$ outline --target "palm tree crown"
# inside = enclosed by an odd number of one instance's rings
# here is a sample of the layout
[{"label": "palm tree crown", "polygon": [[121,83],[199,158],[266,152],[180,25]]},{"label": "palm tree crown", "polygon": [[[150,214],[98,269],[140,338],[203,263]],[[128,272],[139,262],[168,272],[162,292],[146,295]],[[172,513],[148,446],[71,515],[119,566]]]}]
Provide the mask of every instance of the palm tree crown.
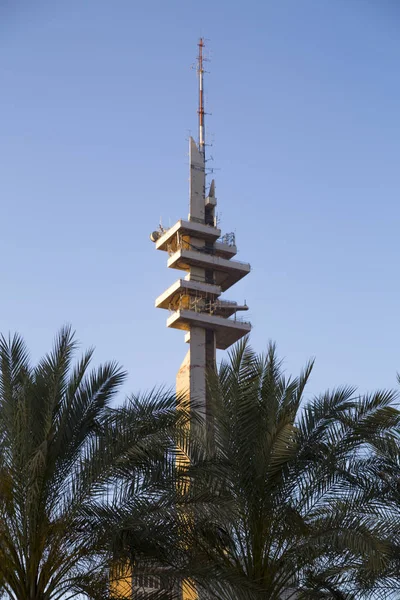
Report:
[{"label": "palm tree crown", "polygon": [[0,591],[12,600],[55,600],[74,597],[81,592],[91,598],[104,598],[108,592],[108,568],[112,560],[126,559],[125,531],[129,528],[129,558],[133,560],[135,552],[160,559],[168,540],[167,520],[160,518],[162,492],[173,458],[174,439],[184,413],[175,411],[175,398],[172,394],[154,392],[146,397],[132,397],[116,410],[109,406],[126,374],[114,363],[108,363],[89,372],[91,349],[73,367],[72,360],[76,345],[71,329],[64,327],[57,338],[52,352],[41,360],[37,366],[31,366],[25,344],[18,335],[9,340],[0,337]]},{"label": "palm tree crown", "polygon": [[216,598],[260,598],[274,600],[285,598],[344,598],[343,593],[351,591],[353,599],[360,586],[356,579],[364,568],[379,570],[389,552],[387,520],[380,509],[385,500],[379,501],[367,474],[373,463],[371,454],[383,438],[394,436],[399,424],[399,412],[392,406],[395,392],[381,392],[365,397],[355,396],[354,388],[344,387],[322,395],[310,401],[304,401],[304,390],[313,366],[311,361],[297,379],[285,379],[274,345],[270,345],[267,354],[260,356],[253,352],[246,340],[234,349],[228,362],[223,362],[217,375],[210,374],[209,383],[215,414],[216,453],[224,467],[220,476],[220,486],[230,501],[225,523],[215,523],[215,533],[210,544],[210,530],[199,543],[201,553],[207,556],[215,575],[213,593]]}]

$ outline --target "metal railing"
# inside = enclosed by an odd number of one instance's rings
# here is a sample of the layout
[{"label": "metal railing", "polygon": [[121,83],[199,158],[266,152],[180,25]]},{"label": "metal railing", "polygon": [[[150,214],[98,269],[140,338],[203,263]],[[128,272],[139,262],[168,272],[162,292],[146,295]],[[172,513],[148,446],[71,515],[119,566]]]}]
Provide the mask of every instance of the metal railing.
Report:
[{"label": "metal railing", "polygon": [[231,317],[227,319],[227,320],[240,323],[242,324],[246,324],[251,326],[251,322],[247,320],[243,317],[239,316],[235,313],[234,317]]},{"label": "metal railing", "polygon": [[[219,316],[224,317],[224,315],[219,313],[218,309],[226,307],[233,307],[231,302],[216,300],[208,300],[200,296],[195,297],[182,294],[177,300],[171,302],[169,306],[170,312],[175,312],[178,310],[187,310],[202,314],[207,314],[211,316]],[[231,316],[226,318],[226,320],[250,325],[250,322],[240,316],[239,317],[236,312]]]},{"label": "metal railing", "polygon": [[[180,250],[189,250],[194,251],[212,256],[218,256],[218,250],[213,247],[209,247],[205,246],[201,247],[194,245],[189,242],[185,241],[180,241],[175,245],[173,246],[170,244],[167,245],[167,250],[170,256],[176,252]],[[243,265],[249,264],[242,261],[235,260],[231,260],[232,264]],[[224,260],[229,260],[228,258]]]}]

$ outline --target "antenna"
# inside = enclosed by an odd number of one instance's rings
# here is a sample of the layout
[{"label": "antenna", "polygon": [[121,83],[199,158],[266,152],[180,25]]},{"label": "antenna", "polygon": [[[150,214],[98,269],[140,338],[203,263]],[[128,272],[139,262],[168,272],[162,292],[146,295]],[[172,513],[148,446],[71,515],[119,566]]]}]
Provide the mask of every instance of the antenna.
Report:
[{"label": "antenna", "polygon": [[203,63],[204,57],[203,59],[204,38],[201,37],[198,44],[199,49],[197,69],[199,85],[199,105],[198,109],[199,127],[199,150],[205,158],[205,128],[204,117],[205,113],[204,108],[204,99],[203,78],[204,72]]}]

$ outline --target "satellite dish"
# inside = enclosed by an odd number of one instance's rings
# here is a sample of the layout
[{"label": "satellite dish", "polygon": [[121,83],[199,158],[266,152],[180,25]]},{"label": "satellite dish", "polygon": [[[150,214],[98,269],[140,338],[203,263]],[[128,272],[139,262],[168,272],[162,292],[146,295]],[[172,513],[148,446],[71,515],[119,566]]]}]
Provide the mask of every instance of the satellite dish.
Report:
[{"label": "satellite dish", "polygon": [[158,231],[154,231],[150,234],[150,238],[152,242],[156,242],[161,236],[161,233]]}]

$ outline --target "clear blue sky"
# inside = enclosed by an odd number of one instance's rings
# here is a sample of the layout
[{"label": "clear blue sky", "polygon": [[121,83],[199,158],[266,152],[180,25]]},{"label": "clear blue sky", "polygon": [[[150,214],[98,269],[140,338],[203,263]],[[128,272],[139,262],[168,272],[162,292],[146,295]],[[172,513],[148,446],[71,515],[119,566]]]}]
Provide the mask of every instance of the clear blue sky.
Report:
[{"label": "clear blue sky", "polygon": [[251,343],[261,352],[269,339],[276,340],[288,371],[297,371],[310,355],[318,358],[309,393],[344,383],[359,385],[362,390],[395,385],[396,370],[400,370],[399,261],[400,185],[400,79],[400,3],[396,0],[206,0],[202,2],[189,0],[67,0],[0,0],[0,196],[1,200],[0,331],[21,331],[36,357],[47,350],[57,329],[65,322],[73,323],[83,346],[96,345],[96,360],[117,359],[130,371],[126,391],[144,390],[160,383],[171,384],[186,349],[182,333],[165,328],[167,312],[154,309],[154,300],[179,274],[166,268],[166,255],[156,252],[148,236],[162,218],[166,226],[188,213],[187,135],[196,132],[196,77],[191,68],[200,34],[210,39],[211,72],[207,79],[208,135],[212,137],[219,209],[224,232],[235,230],[241,259],[252,263],[252,274],[226,294],[230,299],[247,300],[254,328]]}]

